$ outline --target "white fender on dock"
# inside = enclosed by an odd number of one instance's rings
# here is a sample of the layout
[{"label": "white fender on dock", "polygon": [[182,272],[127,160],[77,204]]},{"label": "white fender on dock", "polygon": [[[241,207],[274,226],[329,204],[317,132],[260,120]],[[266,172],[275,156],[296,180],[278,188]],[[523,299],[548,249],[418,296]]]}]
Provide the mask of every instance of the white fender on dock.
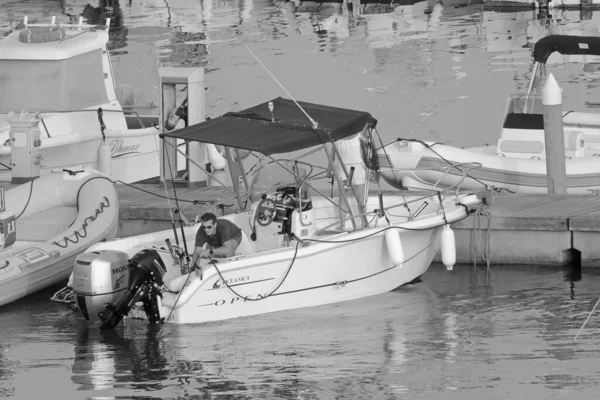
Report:
[{"label": "white fender on dock", "polygon": [[400,232],[396,229],[389,229],[385,231],[385,240],[388,251],[388,255],[394,264],[400,266],[404,263],[404,254],[403,250],[400,236]]},{"label": "white fender on dock", "polygon": [[104,174],[108,175],[112,175],[112,164],[111,151],[109,145],[103,141],[100,145],[98,150],[99,160],[99,170]]},{"label": "white fender on dock", "polygon": [[446,266],[447,270],[452,270],[454,265],[456,262],[456,254],[455,235],[453,231],[449,225],[445,225],[441,233],[441,241],[442,263]]}]

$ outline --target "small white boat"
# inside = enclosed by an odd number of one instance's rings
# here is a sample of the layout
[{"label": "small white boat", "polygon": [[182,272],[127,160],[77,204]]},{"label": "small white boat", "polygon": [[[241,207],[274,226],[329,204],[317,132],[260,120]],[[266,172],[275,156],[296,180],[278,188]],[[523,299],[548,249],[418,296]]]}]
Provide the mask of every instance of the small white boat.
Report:
[{"label": "small white boat", "polygon": [[[186,253],[191,252],[199,225],[192,224],[185,227],[97,244],[76,259],[72,282],[77,306],[87,320],[103,323],[101,328],[114,328],[125,315],[178,324],[205,322],[344,301],[384,293],[416,280],[426,273],[442,241],[442,258],[449,269],[456,260],[453,232],[448,225],[467,217],[481,203],[476,195],[451,192],[402,193],[387,195],[368,196],[364,204],[359,203],[356,185],[347,190],[342,181],[352,181],[353,169],[343,166],[344,178],[335,169],[332,153],[341,156],[334,143],[361,131],[360,141],[370,143],[376,120],[368,113],[293,101],[280,98],[273,100],[274,110],[272,115],[267,102],[237,113],[230,113],[206,122],[164,134],[164,136],[225,146],[228,151],[248,150],[264,154],[251,176],[246,176],[241,161],[232,168],[232,182],[242,182],[234,193],[244,211],[222,217],[235,223],[244,232],[235,257],[210,260],[210,266],[201,277],[195,272],[182,274],[180,269],[186,265]],[[339,196],[326,196],[317,184],[324,181],[327,168],[332,171],[334,181],[338,183]],[[327,166],[321,166],[304,160],[309,154],[313,160],[317,150],[326,152]],[[293,160],[286,160],[276,155],[307,151]],[[318,128],[309,122],[304,113],[318,121]]]},{"label": "small white boat", "polygon": [[5,208],[0,214],[0,305],[4,305],[64,280],[69,277],[75,257],[92,245],[100,241],[113,239],[118,226],[118,197],[112,182],[99,174],[91,172],[70,172],[64,172],[47,174],[31,181],[7,190],[5,194]]},{"label": "small white boat", "polygon": [[[20,113],[24,110],[40,113],[39,128],[41,132],[40,154],[37,161],[43,175],[55,169],[75,169],[86,166],[105,172],[126,183],[135,182],[159,175],[158,138],[158,90],[152,87],[135,101],[132,87],[126,85],[116,86],[107,45],[109,38],[109,20],[105,26],[78,24],[59,24],[53,18],[49,24],[28,24],[26,16],[24,23],[0,41],[0,68],[2,75],[0,91],[6,95],[0,96],[0,181],[11,181],[11,169],[26,160],[11,158],[12,148],[9,139],[10,124],[8,120],[8,112]],[[149,115],[139,115],[140,111]]]},{"label": "small white boat", "polygon": [[[545,65],[551,55],[556,52],[570,56],[600,56],[600,38],[592,37],[551,35],[539,40],[534,47],[534,70],[528,93],[511,95],[508,100],[501,135],[496,146],[485,146],[465,149],[439,143],[409,139],[399,139],[377,148],[379,166],[383,179],[396,188],[424,188],[433,186],[447,188],[461,181],[464,189],[478,190],[486,186],[518,192],[547,193],[546,154],[542,99],[540,93],[544,83]],[[563,110],[563,121],[567,189],[569,193],[589,193],[600,189],[600,113],[581,112],[570,110]],[[586,63],[583,70],[597,71],[597,64]]]}]

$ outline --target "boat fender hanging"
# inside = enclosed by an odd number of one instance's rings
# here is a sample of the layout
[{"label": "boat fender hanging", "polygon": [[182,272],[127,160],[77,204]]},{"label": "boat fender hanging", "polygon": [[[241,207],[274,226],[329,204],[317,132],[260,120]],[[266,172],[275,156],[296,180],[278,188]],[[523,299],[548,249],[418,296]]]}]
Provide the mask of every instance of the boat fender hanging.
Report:
[{"label": "boat fender hanging", "polygon": [[455,235],[453,231],[449,225],[445,225],[441,233],[441,241],[442,263],[446,266],[447,270],[452,270],[454,265],[456,262],[456,256]]},{"label": "boat fender hanging", "polygon": [[384,235],[389,257],[396,266],[402,266],[404,259],[404,255],[400,235],[400,233],[398,229],[391,228],[386,230]]},{"label": "boat fender hanging", "polygon": [[208,155],[211,165],[214,170],[224,170],[227,164],[227,160],[220,154],[215,145],[211,144],[207,144],[206,147]]},{"label": "boat fender hanging", "polygon": [[[250,155],[251,151],[243,149],[239,149],[238,151],[240,155],[241,160],[243,160],[247,158]],[[215,147],[220,155],[224,158],[226,158],[225,155],[225,147],[220,145],[215,145]]]},{"label": "boat fender hanging", "polygon": [[36,27],[26,28],[22,30],[19,34],[19,41],[26,43],[39,43],[59,41],[65,38],[66,34],[65,30],[61,27],[56,26],[51,28],[43,27]]},{"label": "boat fender hanging", "polygon": [[102,140],[98,150],[99,162],[99,170],[104,174],[108,175],[112,175],[112,162],[110,146],[104,141]]}]

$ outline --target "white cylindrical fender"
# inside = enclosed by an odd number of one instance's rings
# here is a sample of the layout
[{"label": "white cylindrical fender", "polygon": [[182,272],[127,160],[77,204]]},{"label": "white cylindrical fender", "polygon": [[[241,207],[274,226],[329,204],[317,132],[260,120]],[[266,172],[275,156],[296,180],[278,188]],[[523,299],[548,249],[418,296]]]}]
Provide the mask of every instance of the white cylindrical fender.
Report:
[{"label": "white cylindrical fender", "polygon": [[98,150],[99,160],[99,170],[104,174],[108,175],[112,175],[112,164],[111,151],[109,145],[103,141],[100,145]]},{"label": "white cylindrical fender", "polygon": [[[245,160],[251,153],[251,151],[242,149],[238,149],[239,155],[240,153],[240,158],[241,160]],[[218,145],[214,145],[221,156],[225,157],[224,154],[225,149],[224,146]],[[234,160],[236,156],[235,154],[237,154],[234,151]]]},{"label": "white cylindrical fender", "polygon": [[400,236],[400,232],[396,229],[389,229],[385,231],[385,240],[388,251],[388,254],[394,265],[401,266],[404,261],[404,254],[403,250]]},{"label": "white cylindrical fender", "polygon": [[453,231],[449,225],[445,225],[441,233],[441,241],[442,263],[446,266],[447,270],[452,270],[454,265],[456,262],[456,254],[455,235]]},{"label": "white cylindrical fender", "polygon": [[211,164],[212,169],[221,170],[225,169],[227,162],[226,158],[221,155],[214,144],[206,144],[208,156]]}]

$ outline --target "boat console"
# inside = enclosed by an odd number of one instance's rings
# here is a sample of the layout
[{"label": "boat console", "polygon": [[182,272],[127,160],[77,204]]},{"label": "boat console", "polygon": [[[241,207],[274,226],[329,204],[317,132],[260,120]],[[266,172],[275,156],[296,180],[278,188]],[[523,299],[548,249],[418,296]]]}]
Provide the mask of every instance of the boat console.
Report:
[{"label": "boat console", "polygon": [[290,245],[292,239],[309,237],[316,232],[312,202],[309,195],[309,191],[293,186],[283,186],[278,188],[274,192],[269,194],[263,193],[260,200],[253,203],[250,212],[251,240],[257,244],[257,248],[265,250],[280,247],[285,247]]}]

